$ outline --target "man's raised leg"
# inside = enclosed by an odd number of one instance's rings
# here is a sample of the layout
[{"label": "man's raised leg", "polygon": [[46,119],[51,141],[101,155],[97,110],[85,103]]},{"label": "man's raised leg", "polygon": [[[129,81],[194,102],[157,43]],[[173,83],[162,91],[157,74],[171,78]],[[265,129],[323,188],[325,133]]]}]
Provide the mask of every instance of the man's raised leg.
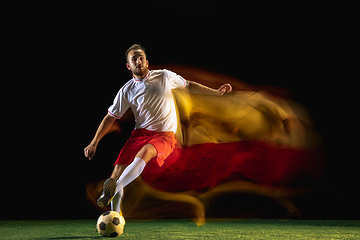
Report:
[{"label": "man's raised leg", "polygon": [[[147,144],[138,152],[133,162],[124,169],[117,181],[114,181],[117,176],[118,172],[114,170],[112,177],[106,180],[104,184],[103,194],[98,200],[97,202],[100,207],[106,207],[112,200],[117,193],[122,193],[122,189],[127,185],[138,177],[142,172],[146,165],[151,159],[157,155],[157,151],[155,147],[151,144]],[[120,204],[122,195],[119,200],[120,200],[118,204]],[[113,206],[114,209],[117,209],[118,207]]]},{"label": "man's raised leg", "polygon": [[101,207],[105,207],[111,202],[113,198],[116,193],[116,182],[127,166],[127,165],[120,164],[116,164],[112,173],[111,177],[106,180],[103,185],[103,192],[100,198],[98,199],[97,204]]}]

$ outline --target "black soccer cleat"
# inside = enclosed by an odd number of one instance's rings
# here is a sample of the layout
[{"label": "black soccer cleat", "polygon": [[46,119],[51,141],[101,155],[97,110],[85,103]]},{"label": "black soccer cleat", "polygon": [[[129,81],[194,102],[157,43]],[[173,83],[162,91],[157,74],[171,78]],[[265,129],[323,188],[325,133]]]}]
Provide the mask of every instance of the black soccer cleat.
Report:
[{"label": "black soccer cleat", "polygon": [[116,181],[112,178],[108,178],[104,183],[103,188],[103,192],[99,199],[97,201],[98,206],[104,208],[108,206],[114,197],[116,189]]}]

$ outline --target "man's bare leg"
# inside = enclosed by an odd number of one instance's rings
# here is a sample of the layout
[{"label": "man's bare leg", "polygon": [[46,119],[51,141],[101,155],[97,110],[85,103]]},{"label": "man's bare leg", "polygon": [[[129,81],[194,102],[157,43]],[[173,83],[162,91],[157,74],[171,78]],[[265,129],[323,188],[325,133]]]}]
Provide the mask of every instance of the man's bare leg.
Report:
[{"label": "man's bare leg", "polygon": [[[122,192],[124,187],[137,178],[141,173],[146,165],[151,159],[157,155],[157,151],[155,147],[151,144],[147,144],[138,152],[133,162],[125,168],[122,167],[126,165],[115,165],[113,173],[111,177],[105,181],[103,188],[103,193],[97,202],[100,207],[105,207],[113,200],[114,196],[118,193],[121,195],[118,201],[121,202]],[[114,179],[119,178],[117,181]],[[116,204],[119,205],[119,203]]]},{"label": "man's bare leg", "polygon": [[124,170],[128,165],[120,164],[116,164],[114,167],[114,169],[112,173],[110,178],[112,178],[116,181],[117,181]]},{"label": "man's bare leg", "polygon": [[147,163],[153,158],[157,156],[157,151],[155,147],[151,144],[147,144],[137,153],[136,157],[139,158],[144,159],[142,160],[146,162],[144,163]]}]

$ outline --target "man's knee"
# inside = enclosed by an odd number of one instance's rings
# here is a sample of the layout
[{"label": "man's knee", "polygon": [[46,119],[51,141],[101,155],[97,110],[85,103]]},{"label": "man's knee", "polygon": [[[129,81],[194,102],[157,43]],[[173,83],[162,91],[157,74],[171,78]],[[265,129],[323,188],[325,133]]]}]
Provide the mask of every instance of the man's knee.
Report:
[{"label": "man's knee", "polygon": [[153,158],[157,156],[157,151],[155,147],[151,144],[147,144],[140,150],[136,156],[137,157],[142,158],[146,163],[150,161]]}]

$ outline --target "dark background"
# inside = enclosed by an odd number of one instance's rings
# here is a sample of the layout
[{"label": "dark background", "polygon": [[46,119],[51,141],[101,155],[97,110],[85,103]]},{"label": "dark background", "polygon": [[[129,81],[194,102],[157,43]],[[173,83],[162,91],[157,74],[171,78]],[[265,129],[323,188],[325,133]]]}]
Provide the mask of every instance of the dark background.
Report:
[{"label": "dark background", "polygon": [[90,142],[99,124],[120,87],[131,78],[125,66],[124,51],[135,42],[145,46],[150,64],[184,64],[206,68],[235,77],[248,84],[276,86],[292,91],[292,99],[306,106],[312,116],[316,128],[323,138],[327,161],[324,181],[321,192],[301,205],[308,218],[359,219],[358,171],[357,138],[356,132],[357,122],[355,103],[356,90],[349,73],[355,65],[352,60],[354,35],[352,28],[353,16],[350,11],[351,7],[322,5],[271,6],[265,5],[245,7],[222,2],[183,1],[179,2],[157,1],[148,1],[118,6],[42,6],[44,10],[37,10],[38,6],[16,6],[11,11],[6,37],[9,54],[7,64],[10,74],[7,78],[12,87],[14,98],[3,102],[7,113],[4,128],[9,140],[3,150],[4,164],[10,164],[10,168],[2,168],[4,173],[12,174],[12,178],[4,177],[2,205],[13,211],[0,216],[4,219],[27,219],[96,218],[98,214],[85,200],[85,182],[106,178],[112,170],[112,165],[127,137],[107,136],[100,144],[95,158],[89,162],[83,155],[83,150]]}]

